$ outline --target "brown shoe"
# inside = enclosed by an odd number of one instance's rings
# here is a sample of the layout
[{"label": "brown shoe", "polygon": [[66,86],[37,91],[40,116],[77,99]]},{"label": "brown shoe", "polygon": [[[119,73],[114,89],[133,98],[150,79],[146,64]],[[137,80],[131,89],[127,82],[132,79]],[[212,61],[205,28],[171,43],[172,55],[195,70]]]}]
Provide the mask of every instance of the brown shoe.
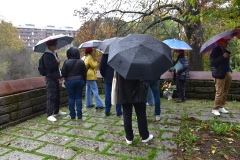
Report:
[{"label": "brown shoe", "polygon": [[183,101],[185,100],[180,99],[179,99],[174,102],[179,103],[185,102]]}]

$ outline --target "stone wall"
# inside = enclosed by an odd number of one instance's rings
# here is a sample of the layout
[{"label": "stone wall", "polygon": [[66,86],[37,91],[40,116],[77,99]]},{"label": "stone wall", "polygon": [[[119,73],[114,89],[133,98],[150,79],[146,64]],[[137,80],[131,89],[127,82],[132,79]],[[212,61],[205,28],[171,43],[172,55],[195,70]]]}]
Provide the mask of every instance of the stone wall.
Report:
[{"label": "stone wall", "polygon": [[[1,128],[4,128],[8,126],[14,125],[32,118],[42,114],[46,113],[46,95],[45,82],[44,77],[37,77],[39,78],[23,79],[4,82],[0,82],[0,124]],[[68,99],[66,89],[62,88],[61,89],[61,93],[60,106],[67,106]]]},{"label": "stone wall", "polygon": [[[19,123],[39,115],[46,113],[46,96],[45,81],[44,77],[38,77],[36,78],[24,79],[0,82],[0,126],[3,128]],[[186,83],[186,98],[189,99],[195,98],[196,99],[214,99],[215,94],[215,90],[213,78],[211,76],[211,72],[196,72],[190,72],[190,79]],[[234,72],[233,75],[233,79],[230,90],[228,96],[228,100],[240,100],[240,72]],[[68,101],[68,96],[65,88],[61,88],[61,98],[60,102],[61,107],[66,106]],[[172,73],[166,71],[161,77],[161,83],[159,88],[161,88],[164,81],[172,81]],[[104,83],[102,78],[100,74],[98,73],[99,80],[97,81],[98,85],[100,94],[104,94]],[[173,97],[176,97],[176,92],[175,90]],[[162,98],[162,91],[161,96]]]}]

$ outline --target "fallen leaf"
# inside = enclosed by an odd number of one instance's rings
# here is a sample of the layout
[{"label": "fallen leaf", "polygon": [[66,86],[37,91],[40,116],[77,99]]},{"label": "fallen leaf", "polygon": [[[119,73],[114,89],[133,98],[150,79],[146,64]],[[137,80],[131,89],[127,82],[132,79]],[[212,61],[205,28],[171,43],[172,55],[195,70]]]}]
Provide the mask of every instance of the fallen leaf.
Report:
[{"label": "fallen leaf", "polygon": [[197,148],[193,148],[193,150],[200,150],[200,148],[198,146]]},{"label": "fallen leaf", "polygon": [[227,160],[229,160],[229,159],[228,155],[224,154],[223,153],[223,157]]},{"label": "fallen leaf", "polygon": [[227,140],[232,141],[233,141],[235,140],[231,138],[227,138]]}]

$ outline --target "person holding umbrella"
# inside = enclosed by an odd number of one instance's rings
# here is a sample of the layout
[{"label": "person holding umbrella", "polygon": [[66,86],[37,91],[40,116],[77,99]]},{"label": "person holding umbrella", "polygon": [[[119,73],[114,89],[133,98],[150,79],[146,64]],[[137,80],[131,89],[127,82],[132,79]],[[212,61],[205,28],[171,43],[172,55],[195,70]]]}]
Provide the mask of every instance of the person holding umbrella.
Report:
[{"label": "person holding umbrella", "polygon": [[220,38],[217,42],[218,46],[213,49],[210,55],[210,62],[211,66],[212,76],[214,79],[216,92],[215,96],[214,105],[212,111],[213,115],[220,116],[220,112],[223,113],[228,113],[228,112],[224,107],[227,97],[228,92],[231,84],[232,78],[230,64],[230,56],[231,52],[227,50],[226,49],[228,45],[228,41],[231,39],[225,38]]},{"label": "person holding umbrella", "polygon": [[123,111],[123,115],[124,127],[126,136],[125,139],[127,143],[128,144],[132,144],[134,137],[132,127],[132,108],[134,107],[137,117],[137,121],[138,125],[139,133],[142,138],[142,142],[146,143],[146,142],[150,141],[153,137],[153,135],[149,133],[147,124],[146,109],[146,86],[144,81],[142,80],[130,80],[124,79],[121,75],[117,73],[118,91],[118,95],[117,99],[118,103],[122,105]]},{"label": "person holding umbrella", "polygon": [[178,60],[174,61],[174,79],[176,78],[177,89],[178,95],[178,100],[177,98],[176,103],[180,103],[185,101],[185,82],[189,77],[189,67],[188,60],[184,54],[184,50],[180,49],[176,50],[177,55],[177,59]]},{"label": "person holding umbrella", "polygon": [[92,102],[92,94],[90,93],[93,93],[96,103],[96,109],[104,109],[102,101],[99,95],[98,87],[96,82],[97,78],[97,74],[96,70],[98,66],[98,62],[97,61],[93,59],[92,55],[93,49],[91,47],[87,47],[86,49],[85,47],[85,56],[86,56],[84,60],[85,65],[87,70],[87,74],[86,91],[86,97],[85,95],[86,101],[86,107],[92,107],[94,106]]},{"label": "person holding umbrella", "polygon": [[46,43],[47,48],[43,56],[43,62],[46,68],[46,77],[45,75],[46,80],[47,100],[47,120],[51,121],[53,122],[57,120],[55,117],[56,116],[61,116],[66,114],[66,112],[61,112],[63,111],[59,110],[60,98],[60,90],[59,81],[61,77],[61,72],[59,66],[59,65],[61,61],[58,57],[56,52],[55,52],[57,44],[57,39],[52,39],[54,40],[48,40]]}]

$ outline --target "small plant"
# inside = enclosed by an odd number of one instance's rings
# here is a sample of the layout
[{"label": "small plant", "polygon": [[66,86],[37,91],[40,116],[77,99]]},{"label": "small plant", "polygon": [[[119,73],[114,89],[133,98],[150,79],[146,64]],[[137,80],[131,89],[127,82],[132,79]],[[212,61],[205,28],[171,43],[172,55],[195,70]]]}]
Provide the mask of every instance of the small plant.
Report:
[{"label": "small plant", "polygon": [[233,127],[230,125],[231,124],[219,122],[218,120],[210,120],[210,129],[215,133],[219,135],[224,134],[225,134],[233,129],[230,129]]}]

